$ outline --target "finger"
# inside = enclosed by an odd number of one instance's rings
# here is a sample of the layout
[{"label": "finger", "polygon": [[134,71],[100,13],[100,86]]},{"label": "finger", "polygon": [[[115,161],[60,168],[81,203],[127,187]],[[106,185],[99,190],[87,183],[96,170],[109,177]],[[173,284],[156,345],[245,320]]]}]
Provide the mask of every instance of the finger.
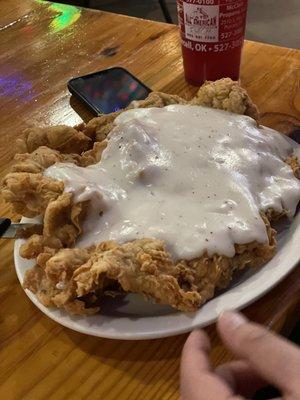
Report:
[{"label": "finger", "polygon": [[222,379],[217,376],[213,371],[210,364],[208,356],[210,349],[209,339],[203,331],[198,330],[191,333],[186,342],[183,349],[181,361],[181,384],[180,386],[181,400],[207,400],[211,399],[216,400],[225,400],[229,399],[233,392]]},{"label": "finger", "polygon": [[219,319],[217,326],[222,339],[225,344],[236,356],[248,361],[250,365],[260,376],[280,389],[288,393],[300,393],[300,351],[296,346],[268,331],[261,326],[250,322],[239,313],[229,312],[225,312]]},{"label": "finger", "polygon": [[251,367],[248,362],[240,360],[223,364],[216,368],[215,373],[223,379],[233,390],[235,392],[247,398],[251,397],[256,391],[266,385],[266,381],[261,378]]}]

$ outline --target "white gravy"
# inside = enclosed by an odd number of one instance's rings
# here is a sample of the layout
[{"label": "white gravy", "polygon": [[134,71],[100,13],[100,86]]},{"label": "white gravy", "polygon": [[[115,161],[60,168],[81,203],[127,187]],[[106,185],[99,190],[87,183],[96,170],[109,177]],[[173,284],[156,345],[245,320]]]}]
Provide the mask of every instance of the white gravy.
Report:
[{"label": "white gravy", "polygon": [[267,241],[266,228],[258,212],[272,208],[278,211],[286,209],[290,218],[294,215],[300,196],[300,183],[294,176],[290,168],[283,161],[298,145],[277,132],[265,127],[258,128],[254,120],[249,117],[209,108],[185,105],[171,105],[163,108],[132,109],[122,113],[115,121],[117,125],[109,135],[108,144],[99,163],[85,168],[79,167],[72,164],[60,163],[52,166],[45,171],[45,175],[64,182],[66,192],[73,193],[75,202],[91,200],[90,211],[84,225],[84,233],[76,245],[81,247],[113,239],[120,243],[146,237],[158,238],[165,241],[167,248],[175,259],[192,259],[207,251],[208,255],[218,254],[233,257],[235,252],[234,244],[243,244],[255,241],[262,243]]}]

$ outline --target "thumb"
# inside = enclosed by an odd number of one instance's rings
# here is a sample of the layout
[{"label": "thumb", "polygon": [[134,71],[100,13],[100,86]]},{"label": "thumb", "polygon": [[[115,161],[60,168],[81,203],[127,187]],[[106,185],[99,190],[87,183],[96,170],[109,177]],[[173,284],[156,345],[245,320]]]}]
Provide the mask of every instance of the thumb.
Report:
[{"label": "thumb", "polygon": [[225,345],[234,355],[247,361],[251,366],[261,377],[286,393],[296,394],[300,395],[300,351],[296,346],[272,333],[260,325],[250,322],[241,314],[233,312],[226,312],[221,315],[218,321],[217,327],[220,335]]}]

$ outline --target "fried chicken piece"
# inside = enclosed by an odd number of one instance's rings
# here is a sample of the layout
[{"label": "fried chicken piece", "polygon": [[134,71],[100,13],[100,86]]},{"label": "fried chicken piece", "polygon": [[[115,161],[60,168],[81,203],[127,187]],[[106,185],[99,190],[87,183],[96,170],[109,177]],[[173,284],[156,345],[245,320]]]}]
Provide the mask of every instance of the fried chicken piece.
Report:
[{"label": "fried chicken piece", "polygon": [[62,162],[71,163],[84,167],[98,162],[100,161],[102,153],[106,146],[108,142],[104,141],[102,142],[95,142],[92,149],[84,152],[80,155],[76,154],[63,154],[58,151],[45,146],[40,147],[31,153],[21,153],[16,154],[14,158],[16,162],[11,169],[16,172],[41,173],[47,168],[56,163]]},{"label": "fried chicken piece", "polygon": [[236,245],[236,255],[232,258],[216,255],[210,258],[205,254],[199,258],[191,261],[181,261],[175,264],[169,253],[165,250],[164,243],[155,239],[141,239],[115,247],[110,251],[98,253],[96,249],[89,261],[74,272],[74,280],[77,286],[76,292],[79,297],[104,287],[103,278],[117,281],[125,292],[142,293],[158,303],[168,304],[177,309],[184,311],[194,311],[214,295],[215,289],[227,287],[235,270],[242,269],[247,266],[258,267],[273,257],[276,249],[275,232],[268,222],[267,229],[270,243],[260,244],[255,242],[245,245]]},{"label": "fried chicken piece", "polygon": [[14,172],[19,172],[38,173],[43,172],[43,170],[58,162],[67,162],[76,164],[81,166],[81,157],[76,154],[63,154],[58,151],[45,146],[41,146],[31,153],[16,154],[14,158],[17,161],[12,168]]},{"label": "fried chicken piece", "polygon": [[258,119],[258,111],[256,107],[245,90],[239,86],[238,82],[233,81],[229,78],[224,78],[213,82],[211,81],[206,81],[200,88],[196,96],[191,100],[190,104],[199,105],[220,109],[243,115],[247,115],[256,120]]},{"label": "fried chicken piece", "polygon": [[270,223],[266,216],[262,213],[262,217],[266,225],[269,242],[265,244],[254,242],[242,245],[235,245],[235,257],[229,258],[224,256],[216,255],[209,257],[205,254],[201,257],[190,261],[182,260],[177,265],[180,269],[180,280],[183,286],[188,287],[192,290],[196,290],[203,298],[204,302],[213,297],[216,289],[221,289],[227,287],[232,278],[234,271],[243,269],[246,267],[253,267],[257,268],[261,266],[272,258],[276,251],[276,238],[275,240],[276,231],[270,227]]},{"label": "fried chicken piece", "polygon": [[4,180],[3,185],[2,193],[5,200],[13,205],[15,211],[27,217],[34,217],[44,213],[49,203],[54,200],[63,192],[64,188],[63,182],[53,180],[39,173],[17,172],[13,173],[9,173]]},{"label": "fried chicken piece", "polygon": [[[258,267],[273,257],[276,247],[275,232],[270,226],[268,219],[276,218],[271,211],[262,216],[267,229],[269,240],[268,244],[251,243],[244,245],[236,245],[236,255],[232,258],[215,255],[209,258],[206,253],[197,259],[174,262],[161,241],[152,238],[136,240],[122,245],[114,242],[105,242],[87,249],[65,248],[73,245],[76,239],[82,232],[82,224],[88,203],[73,204],[71,194],[63,192],[64,187],[63,183],[44,177],[41,171],[57,162],[71,162],[83,166],[87,166],[99,161],[106,144],[106,137],[113,128],[115,118],[122,111],[92,119],[88,124],[72,128],[62,126],[28,130],[24,140],[19,142],[24,153],[16,156],[15,172],[8,175],[5,180],[3,193],[6,199],[13,204],[16,211],[30,217],[40,214],[44,215],[44,226],[43,235],[32,235],[21,248],[20,255],[26,258],[36,258],[37,265],[26,274],[24,286],[34,292],[44,305],[62,308],[68,312],[82,315],[99,312],[99,301],[103,295],[119,292],[128,292],[141,293],[159,303],[168,304],[182,311],[193,311],[214,295],[216,289],[227,287],[235,270],[249,266]],[[207,82],[200,89],[197,96],[189,103],[177,96],[156,92],[151,93],[146,100],[132,102],[128,108],[145,107],[161,107],[171,104],[199,104],[257,117],[257,111],[245,91],[228,78],[213,82]],[[290,156],[287,161],[296,175],[299,170],[298,160]]]},{"label": "fried chicken piece", "polygon": [[74,270],[86,262],[90,257],[90,252],[85,249],[62,249],[50,257],[51,260],[50,269],[48,261],[42,265],[37,264],[31,269],[26,272],[23,284],[24,288],[28,289],[35,293],[40,301],[46,306],[55,306],[59,308],[64,308],[69,312],[75,314],[88,314],[97,312],[99,308],[95,307],[86,308],[84,301],[77,300],[75,288],[71,280]]},{"label": "fried chicken piece", "polygon": [[107,145],[107,142],[108,141],[104,140],[100,142],[95,142],[92,149],[82,153],[79,160],[79,165],[84,167],[90,165],[97,163],[100,161],[102,154]]},{"label": "fried chicken piece", "polygon": [[187,101],[179,96],[178,95],[174,95],[168,94],[161,92],[151,92],[146,99],[142,100],[136,100],[132,101],[128,107],[128,109],[137,108],[162,107],[174,104],[188,104],[188,101]]},{"label": "fried chicken piece", "polygon": [[[173,264],[169,254],[163,251],[163,243],[153,239],[145,239],[119,246],[110,242],[100,245],[90,255],[87,250],[75,249],[62,250],[48,260],[44,271],[37,267],[27,273],[24,282],[24,287],[29,289],[35,293],[43,304],[47,305],[51,304],[61,308],[65,308],[68,312],[84,314],[98,311],[98,308],[85,308],[83,299],[93,293],[105,295],[105,288],[109,287],[112,281],[117,280],[125,291],[141,292],[159,302],[169,304],[181,308],[191,310],[195,308],[195,304],[199,304],[199,295],[195,292],[191,293],[185,292],[180,288],[172,270]],[[67,280],[64,288],[58,292],[56,288],[57,282]]]},{"label": "fried chicken piece", "polygon": [[54,237],[48,237],[41,235],[33,234],[20,248],[20,256],[27,259],[33,259],[38,257],[41,253],[47,252],[53,255],[62,247],[62,243],[58,238]]},{"label": "fried chicken piece", "polygon": [[57,284],[59,282],[68,282],[72,277],[75,270],[82,265],[88,261],[91,256],[91,250],[87,249],[76,249],[62,249],[55,254],[51,259],[51,261],[48,261],[45,266],[45,272],[48,278],[52,280]]},{"label": "fried chicken piece", "polygon": [[84,129],[84,134],[93,140],[97,142],[101,142],[105,139],[112,129],[114,125],[113,123],[115,119],[122,111],[118,111],[113,113],[101,115],[101,116],[94,118],[89,121]]},{"label": "fried chicken piece", "polygon": [[69,193],[64,193],[56,199],[50,202],[45,211],[44,218],[44,227],[43,234],[47,237],[51,237],[59,239],[64,246],[72,246],[75,242],[76,238],[82,233],[82,220],[84,219],[87,206],[88,206],[88,202],[74,203],[72,201],[72,195]]},{"label": "fried chicken piece", "polygon": [[27,289],[36,294],[37,297],[40,302],[47,307],[54,307],[55,305],[53,301],[56,295],[60,295],[60,290],[56,288],[55,284],[50,280],[49,280],[44,272],[40,267],[36,265],[31,269],[26,272],[23,284],[23,288]]},{"label": "fried chicken piece", "polygon": [[98,306],[94,307],[86,307],[86,305],[84,301],[78,300],[74,300],[69,302],[65,302],[65,300],[60,293],[55,298],[55,302],[57,307],[61,302],[63,305],[63,307],[67,313],[77,315],[91,315],[96,313],[99,312],[100,308]]},{"label": "fried chicken piece", "polygon": [[96,250],[92,255],[90,260],[75,271],[73,280],[76,286],[76,294],[80,297],[97,290],[104,290],[106,279],[113,280],[117,280],[120,285],[125,292],[143,293],[145,295],[154,299],[157,303],[169,304],[178,309],[191,311],[198,307],[201,302],[201,298],[197,292],[193,292],[185,291],[181,289],[176,278],[176,269],[170,255],[165,251],[163,242],[153,239],[142,239],[117,246],[112,249],[105,252],[100,251],[100,253]]},{"label": "fried chicken piece", "polygon": [[60,248],[68,246],[72,246],[77,238],[82,232],[82,221],[84,218],[88,202],[72,204],[72,196],[68,193],[64,193],[56,199],[50,202],[46,210],[44,217],[43,235],[34,234],[21,246],[20,251],[21,257],[29,259],[37,258],[37,264],[43,266],[50,256],[51,258]]},{"label": "fried chicken piece", "polygon": [[[125,292],[141,293],[158,303],[168,304],[181,311],[194,311],[214,295],[216,289],[226,287],[229,283],[235,270],[242,269],[247,266],[258,267],[273,257],[276,248],[275,231],[271,228],[267,219],[263,216],[266,223],[269,240],[266,244],[253,243],[236,246],[236,255],[232,258],[217,255],[210,257],[205,254],[199,258],[189,261],[174,262],[171,256],[166,250],[163,242],[155,239],[140,239],[121,245],[111,241],[102,243],[89,249],[63,249],[48,259],[42,272],[36,266],[33,272],[27,272],[24,285],[38,295],[43,304],[51,304],[72,313],[88,314],[98,311],[99,301],[109,289],[114,282]],[[57,285],[63,282],[63,286],[57,292]],[[97,307],[88,306],[87,301],[91,304]]]},{"label": "fried chicken piece", "polygon": [[42,146],[46,146],[52,149],[58,150],[63,153],[75,153],[79,154],[89,148],[92,140],[82,132],[75,129],[69,126],[63,125],[57,125],[59,126],[43,127],[44,128],[39,127],[29,128],[24,131],[24,137],[17,140],[17,149],[19,153],[30,153]]}]

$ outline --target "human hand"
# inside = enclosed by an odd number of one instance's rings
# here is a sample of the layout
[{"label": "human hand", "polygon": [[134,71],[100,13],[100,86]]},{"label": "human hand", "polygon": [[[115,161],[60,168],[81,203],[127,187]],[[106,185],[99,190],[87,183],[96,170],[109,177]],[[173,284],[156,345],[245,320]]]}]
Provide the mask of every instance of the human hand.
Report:
[{"label": "human hand", "polygon": [[228,311],[221,315],[217,324],[219,334],[224,344],[239,360],[223,364],[214,370],[210,364],[208,354],[210,350],[210,345],[208,337],[203,331],[199,330],[192,332],[184,345],[181,362],[181,383],[180,388],[181,400],[234,400],[251,397],[258,389],[269,383],[278,388],[281,392],[284,400],[300,400],[300,351],[297,346],[274,334],[257,324],[250,322],[241,314]]}]

